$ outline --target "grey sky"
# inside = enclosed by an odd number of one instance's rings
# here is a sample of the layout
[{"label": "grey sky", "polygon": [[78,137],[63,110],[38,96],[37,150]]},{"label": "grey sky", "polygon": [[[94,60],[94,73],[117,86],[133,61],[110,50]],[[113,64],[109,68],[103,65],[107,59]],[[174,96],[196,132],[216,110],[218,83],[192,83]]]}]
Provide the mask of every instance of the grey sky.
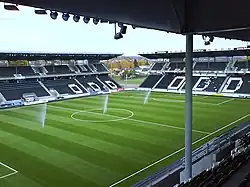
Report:
[{"label": "grey sky", "polygon": [[[135,55],[141,52],[150,52],[170,50],[185,50],[185,37],[178,35],[153,30],[143,29],[132,29],[129,25],[127,33],[122,40],[114,40],[114,25],[102,24],[94,25],[91,20],[89,24],[85,24],[82,19],[77,23],[73,22],[72,17],[66,22],[63,21],[60,13],[57,20],[52,20],[49,15],[39,16],[34,14],[34,8],[22,7],[19,6],[20,12],[12,12],[4,10],[2,2],[0,5],[0,22],[1,26],[0,33],[0,52],[54,52],[85,53],[89,52],[96,53],[103,53],[107,52],[112,53],[123,53],[126,55]],[[216,38],[214,42],[209,47],[205,47],[200,35],[194,38],[194,49],[214,49],[240,47],[246,47],[246,43],[234,40],[228,40]]]}]

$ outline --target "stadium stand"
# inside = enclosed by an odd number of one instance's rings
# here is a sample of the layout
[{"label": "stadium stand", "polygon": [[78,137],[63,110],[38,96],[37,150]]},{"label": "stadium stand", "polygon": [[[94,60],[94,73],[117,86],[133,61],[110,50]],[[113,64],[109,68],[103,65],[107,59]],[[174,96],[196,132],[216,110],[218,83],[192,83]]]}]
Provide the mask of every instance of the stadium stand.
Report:
[{"label": "stadium stand", "polygon": [[21,66],[17,67],[17,74],[21,74],[23,76],[31,76],[36,75],[36,74],[32,68],[31,66]]},{"label": "stadium stand", "polygon": [[45,76],[46,70],[43,66],[36,66],[34,67],[33,68],[35,73],[42,74],[44,74]]},{"label": "stadium stand", "polygon": [[[239,125],[238,127],[232,129],[226,133],[217,137],[216,137],[195,150],[193,152],[193,169],[194,171],[192,180],[183,180],[185,158],[178,160],[172,164],[163,168],[154,174],[149,176],[133,185],[133,187],[142,187],[146,186],[163,187],[232,187],[238,187],[242,183],[246,183],[246,178],[249,177],[250,157],[250,126],[249,121],[247,123]],[[248,185],[243,187],[249,187]]]},{"label": "stadium stand", "polygon": [[166,74],[160,81],[160,83],[159,81],[155,88],[160,89],[168,89],[168,87],[173,80],[177,75],[178,74],[170,73],[171,74]]},{"label": "stadium stand", "polygon": [[237,93],[249,94],[250,92],[250,74],[246,74],[248,75],[245,75],[241,77],[243,82],[242,86],[237,90]]},{"label": "stadium stand", "polygon": [[103,63],[99,62],[102,60],[106,60],[121,55],[119,54],[114,55],[110,54],[44,54],[14,53],[1,53],[0,56],[1,60],[0,75],[0,107],[2,108],[27,105],[43,102],[55,101],[59,99],[67,99],[99,94],[105,94],[118,91],[123,88],[118,83],[108,76],[108,70]]},{"label": "stadium stand", "polygon": [[93,72],[89,67],[88,65],[77,65],[78,69],[79,68],[81,72],[85,73],[89,73]]},{"label": "stadium stand", "polygon": [[109,87],[109,89],[115,90],[116,89],[122,88],[119,84],[110,77],[109,78],[108,74],[101,74],[103,75],[99,75],[98,77],[105,85]]},{"label": "stadium stand", "polygon": [[107,87],[105,84],[98,80],[98,77],[95,75],[91,75],[89,76],[77,76],[77,78],[76,78],[83,86],[85,88],[90,92],[93,92],[104,91],[108,88]]},{"label": "stadium stand", "polygon": [[91,64],[96,68],[97,72],[108,72],[108,70],[103,64],[97,63],[99,64]]},{"label": "stadium stand", "polygon": [[250,92],[250,74],[245,74],[247,75],[243,75],[233,76],[229,77],[225,85],[225,86],[222,91],[224,93],[232,93],[249,94]]},{"label": "stadium stand", "polygon": [[75,80],[71,79],[67,78],[55,79],[46,79],[41,82],[45,85],[44,86],[48,88],[48,90],[52,90],[51,89],[55,90],[60,94],[81,94],[85,92],[85,93],[87,92],[83,89],[81,89],[81,87]]},{"label": "stadium stand", "polygon": [[[240,171],[242,167],[247,165],[248,168],[250,165],[250,135],[245,135],[240,139],[236,141],[240,143],[240,147],[238,144],[234,150],[231,155],[224,159],[217,165],[211,169],[206,170],[202,172],[191,180],[185,183],[178,185],[178,187],[189,187],[193,186],[202,187],[224,187],[229,186],[229,183],[227,183],[233,176],[235,174]],[[233,180],[234,185],[231,180],[230,185],[231,186],[243,186],[249,182],[249,179],[247,174],[244,181]]]},{"label": "stadium stand", "polygon": [[194,69],[194,70],[205,71],[210,70],[209,67],[209,62],[196,62]]},{"label": "stadium stand", "polygon": [[154,86],[159,80],[162,76],[163,75],[149,75],[147,79],[144,80],[140,86],[142,88],[153,88]]},{"label": "stadium stand", "polygon": [[234,65],[234,66],[236,69],[234,70],[240,70],[238,71],[248,69],[248,68],[249,66],[250,67],[249,65],[248,67],[248,63],[247,61],[236,61]]},{"label": "stadium stand", "polygon": [[193,90],[195,91],[199,91],[214,92],[218,92],[225,79],[225,77],[199,77],[197,80],[196,77],[194,77],[193,80]]},{"label": "stadium stand", "polygon": [[[60,96],[81,94],[90,93],[97,93],[101,91],[117,90],[122,88],[118,83],[108,76],[107,71],[103,64],[95,64],[99,71],[99,75],[86,76],[90,73],[94,73],[89,67],[88,65],[76,65],[67,66],[69,65],[46,66],[38,66],[4,67],[0,67],[0,77],[2,81],[0,81],[0,104],[6,101],[19,100],[24,99],[24,96],[33,96],[37,100],[41,97],[56,97]],[[16,75],[22,75],[28,78],[18,77],[13,77]],[[82,74],[87,74],[85,75],[77,76],[77,80],[75,77],[77,74],[75,73]],[[29,78],[29,76],[36,76],[36,80],[35,78]],[[47,75],[52,75],[49,77],[45,76]],[[105,72],[105,74],[101,74]],[[56,77],[52,76],[55,75]]]},{"label": "stadium stand", "polygon": [[66,74],[75,73],[71,71],[70,71],[69,67],[66,65],[60,65],[58,66],[44,66],[46,69],[47,70],[47,74],[51,75],[52,74]]},{"label": "stadium stand", "polygon": [[76,66],[74,65],[68,65],[68,66],[70,70],[71,71],[75,73],[81,73],[80,69]]},{"label": "stadium stand", "polygon": [[214,71],[224,71],[226,69],[228,62],[210,62],[209,65],[209,70]]},{"label": "stadium stand", "polygon": [[[194,86],[201,77],[202,76],[193,76],[192,79],[192,87],[194,87]],[[181,89],[184,90],[185,90],[185,84],[186,86],[185,82]]]},{"label": "stadium stand", "polygon": [[165,69],[169,71],[174,71],[176,68],[176,63],[170,63],[168,67]]},{"label": "stadium stand", "polygon": [[185,63],[183,61],[181,62],[171,62],[168,67],[167,70],[170,71],[179,71],[177,70],[182,71],[183,71],[185,67]]},{"label": "stadium stand", "polygon": [[165,62],[163,63],[162,61],[161,63],[157,63],[153,64],[152,69],[150,70],[154,70],[157,71],[162,70],[164,66],[166,63]]},{"label": "stadium stand", "polygon": [[1,81],[0,84],[0,92],[4,97],[7,101],[14,100],[19,100],[24,97],[22,96],[25,94],[33,93],[38,97],[50,96],[49,95],[49,93],[44,90],[41,86],[37,81],[37,80],[30,79],[28,80],[21,80],[15,81],[17,80]]},{"label": "stadium stand", "polygon": [[[230,97],[233,94],[241,94],[250,95],[250,74],[238,74],[236,70],[234,73],[227,73],[226,69],[228,66],[228,62],[222,61],[220,62],[197,62],[194,67],[194,74],[192,84],[193,91],[205,93],[213,93],[218,94],[222,93],[229,94]],[[171,62],[166,70],[161,71],[157,76],[153,70],[151,75],[149,75],[140,86],[140,88],[145,88],[154,89],[160,91],[160,89],[171,92],[171,90],[175,92],[178,91],[185,91],[185,75],[180,73],[178,67],[184,68],[184,64],[180,63],[175,63]],[[244,66],[242,66],[243,62],[238,62],[241,66],[237,67],[246,68],[248,63],[244,61]],[[222,72],[221,73],[217,75],[218,72]],[[153,66],[160,67],[155,65]],[[199,70],[199,72],[196,71]]]},{"label": "stadium stand", "polygon": [[[232,129],[228,132],[208,142],[194,151],[192,156],[193,164],[193,178],[190,180],[186,180],[184,166],[185,160],[184,158],[164,168],[142,180],[136,183],[133,187],[153,186],[158,187],[232,187],[250,187],[250,176],[249,172],[250,164],[250,126],[248,121],[237,129]],[[232,54],[228,51],[211,52],[206,50],[195,53],[194,58],[193,75],[192,82],[193,94],[211,95],[231,97],[250,98],[250,65],[248,53],[250,49],[246,49],[246,55],[242,57],[242,53],[237,54],[237,49],[234,49]],[[153,91],[179,93],[185,93],[185,74],[181,72],[178,66],[179,59],[175,62],[176,59],[185,57],[185,53],[155,53],[146,55],[142,54],[141,56],[150,58],[152,60],[163,59],[171,62],[166,67],[159,72],[151,71],[149,76],[140,86],[139,90],[147,88]],[[215,53],[219,55],[218,57],[214,55]],[[240,146],[238,142],[243,142]],[[180,66],[184,68],[186,66]],[[230,99],[226,101],[232,101]]]},{"label": "stadium stand", "polygon": [[13,77],[16,72],[17,72],[16,67],[0,67],[0,76],[3,77]]}]

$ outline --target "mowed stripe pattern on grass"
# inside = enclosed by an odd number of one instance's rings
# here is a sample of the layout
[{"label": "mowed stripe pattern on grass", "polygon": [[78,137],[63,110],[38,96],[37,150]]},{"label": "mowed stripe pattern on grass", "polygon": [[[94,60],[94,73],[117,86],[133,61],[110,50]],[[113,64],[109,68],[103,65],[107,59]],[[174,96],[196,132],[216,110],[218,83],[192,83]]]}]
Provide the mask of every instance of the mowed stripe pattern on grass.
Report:
[{"label": "mowed stripe pattern on grass", "polygon": [[[84,98],[53,103],[48,105],[47,111],[46,124],[43,130],[39,123],[40,110],[39,106],[34,106],[0,111],[1,122],[0,123],[0,150],[4,150],[0,157],[1,162],[12,165],[19,171],[17,175],[1,180],[0,184],[7,187],[14,186],[19,186],[21,181],[26,187],[61,186],[59,187],[73,186],[108,186],[136,171],[183,147],[184,145],[184,131],[180,129],[175,129],[152,124],[157,123],[175,126],[180,128],[184,127],[184,103],[172,102],[168,100],[183,100],[183,95],[163,94],[153,93],[151,96],[147,105],[143,105],[144,93],[132,92],[123,92],[110,95],[108,115],[102,115],[99,109],[103,107],[104,100],[103,96]],[[212,132],[249,113],[249,100],[233,100],[220,105],[220,106],[199,104],[199,102],[210,103],[214,104],[224,102],[228,98],[208,97],[194,97],[194,101],[198,101],[194,105],[194,121],[193,128],[201,131]],[[118,186],[127,186],[134,183],[143,177],[180,157],[184,153],[180,153],[150,169],[126,181]],[[74,117],[84,120],[107,121],[102,123],[96,123],[74,120],[70,117],[74,111],[66,109],[67,108],[78,110],[91,110],[92,113],[80,113]],[[133,120],[109,121],[114,116],[119,116],[123,118],[130,115],[124,110],[130,110],[134,113]],[[193,131],[193,141],[197,140],[207,135]],[[154,98],[160,98],[162,102],[152,99]],[[143,121],[153,122],[146,124]],[[245,121],[250,119],[246,117]]]}]

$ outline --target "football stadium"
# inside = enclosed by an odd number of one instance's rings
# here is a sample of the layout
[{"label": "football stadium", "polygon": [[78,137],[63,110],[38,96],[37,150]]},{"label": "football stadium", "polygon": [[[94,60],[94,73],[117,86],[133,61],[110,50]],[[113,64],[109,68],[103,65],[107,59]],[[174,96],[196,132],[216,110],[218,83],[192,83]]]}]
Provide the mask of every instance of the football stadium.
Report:
[{"label": "football stadium", "polygon": [[[164,13],[169,25],[157,14],[157,10],[152,7],[152,17],[146,13],[141,19],[136,19],[144,10],[134,13],[125,7],[131,7],[129,2],[124,3],[119,13],[113,10],[117,5],[108,2],[102,10],[94,6],[92,2],[84,1],[86,6],[79,8],[82,2],[76,3],[71,2],[59,3],[44,1],[20,1],[13,0],[11,4],[4,4],[4,9],[11,11],[19,11],[18,4],[36,7],[35,14],[46,14],[50,9],[50,17],[56,21],[59,11],[66,22],[72,13],[74,22],[78,22],[82,15],[86,24],[93,18],[93,24],[106,23],[115,25],[115,40],[121,39],[126,34],[127,24],[137,27],[162,30],[186,35],[186,52],[178,51],[166,51],[138,54],[141,58],[146,59],[148,67],[140,67],[136,59],[128,60],[130,69],[126,68],[115,69],[117,75],[123,77],[121,81],[114,74],[114,68],[109,63],[117,63],[123,54],[109,53],[42,53],[0,52],[0,187],[151,187],[250,187],[250,47],[214,50],[193,50],[193,34],[201,34],[205,45],[212,43],[215,37],[223,37],[231,39],[250,40],[247,26],[243,22],[250,22],[245,19],[237,24],[237,19],[231,19],[231,23],[218,16],[218,23],[222,23],[220,27],[212,25],[208,20],[208,11],[200,12],[200,18],[206,22],[206,27],[190,14],[191,5],[199,6],[195,0],[190,0],[191,4],[179,1],[175,4],[166,1],[167,8]],[[238,6],[247,7],[247,3],[240,2]],[[176,27],[177,16],[180,27]],[[211,1],[211,5],[216,5],[215,1]],[[170,7],[174,7],[174,11]]]},{"label": "football stadium", "polygon": [[[147,176],[158,179],[176,168],[181,173],[182,164],[181,160],[184,154],[184,111],[185,65],[181,59],[183,54],[179,54],[179,61],[170,60],[176,53],[168,54],[169,62],[159,60],[151,64],[149,76],[137,87],[124,89],[120,84],[109,76],[107,67],[101,62],[96,63],[96,59],[103,60],[116,57],[121,54],[72,55],[38,54],[1,54],[1,59],[12,59],[7,61],[1,60],[2,64],[25,59],[31,62],[39,59],[39,64],[24,66],[1,67],[1,123],[0,127],[1,135],[1,150],[5,150],[1,153],[1,185],[6,187],[17,186],[21,183],[28,187],[39,186],[144,186],[155,181]],[[199,57],[205,54],[210,57],[214,52],[196,52],[197,57],[195,61],[193,75],[193,108],[194,112],[192,134],[194,150],[199,150],[194,161],[213,155],[217,155],[213,160],[197,170],[201,170],[215,163],[233,149],[230,137],[249,128],[250,114],[250,80],[248,72],[249,62],[243,57],[231,63],[227,62],[224,57],[214,57],[219,62],[205,61]],[[161,59],[163,54],[143,54],[152,58]],[[220,138],[224,152],[218,150],[216,137]]]}]

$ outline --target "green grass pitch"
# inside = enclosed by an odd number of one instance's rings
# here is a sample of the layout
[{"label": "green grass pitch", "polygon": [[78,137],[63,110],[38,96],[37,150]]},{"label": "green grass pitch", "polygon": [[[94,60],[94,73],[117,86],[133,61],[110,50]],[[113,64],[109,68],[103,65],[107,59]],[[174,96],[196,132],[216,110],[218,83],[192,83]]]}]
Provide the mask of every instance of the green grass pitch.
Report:
[{"label": "green grass pitch", "polygon": [[0,177],[5,178],[3,177],[9,174],[13,172],[12,171],[3,165],[0,165]]},{"label": "green grass pitch", "polygon": [[[45,128],[41,128],[39,116],[39,105],[5,110],[0,110],[0,161],[18,171],[15,175],[0,178],[1,187],[17,187],[21,186],[30,187],[97,187],[120,186],[129,186],[143,178],[183,156],[184,138],[184,96],[177,94],[152,93],[147,104],[143,104],[146,92],[122,92],[109,95],[108,112],[103,115],[102,110],[105,96],[90,97],[64,101],[48,104]],[[221,97],[193,96],[193,145],[195,149],[207,141],[239,124],[250,120],[250,100],[242,99],[234,99]],[[0,164],[0,177],[10,171]],[[142,170],[136,174],[133,173]]]},{"label": "green grass pitch", "polygon": [[144,81],[146,77],[141,77],[143,78],[138,78],[123,80],[121,80],[117,78],[114,79],[121,84],[127,84],[125,83],[130,84],[140,85],[143,81]]}]

